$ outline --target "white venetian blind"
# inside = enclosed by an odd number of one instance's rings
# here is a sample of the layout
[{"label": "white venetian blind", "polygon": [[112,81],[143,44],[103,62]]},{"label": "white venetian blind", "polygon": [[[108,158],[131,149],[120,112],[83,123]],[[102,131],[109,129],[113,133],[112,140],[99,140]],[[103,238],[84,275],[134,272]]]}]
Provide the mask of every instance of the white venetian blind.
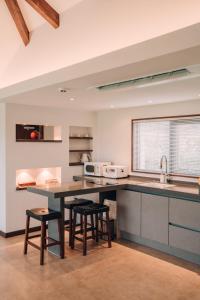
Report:
[{"label": "white venetian blind", "polygon": [[187,175],[192,176],[200,176],[200,116],[196,117],[187,117],[145,120],[135,121],[133,119],[133,154],[133,171],[150,172],[157,173],[155,172],[160,172],[160,160],[162,155],[166,155],[168,160],[168,169],[171,174]]}]

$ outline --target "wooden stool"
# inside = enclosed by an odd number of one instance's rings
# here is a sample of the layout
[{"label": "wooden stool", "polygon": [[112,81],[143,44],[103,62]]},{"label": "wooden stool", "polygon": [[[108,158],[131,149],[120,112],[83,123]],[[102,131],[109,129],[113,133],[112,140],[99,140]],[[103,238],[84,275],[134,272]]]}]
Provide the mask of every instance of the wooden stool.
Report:
[{"label": "wooden stool", "polygon": [[[95,239],[97,243],[99,241],[99,237],[102,237],[102,235],[107,235],[108,239],[108,246],[110,249],[111,245],[110,223],[109,216],[109,206],[93,203],[93,204],[86,206],[78,206],[73,209],[74,215],[72,234],[72,241],[71,248],[74,249],[75,239],[79,240],[79,241],[83,242],[83,256],[87,255],[87,240],[91,239]],[[83,225],[83,232],[75,230],[77,225],[76,223],[77,221],[77,216],[78,214],[82,217],[84,218]],[[106,213],[106,221],[105,219],[107,231],[102,233],[103,229],[103,213]],[[93,216],[95,216],[95,225],[94,227],[94,222],[91,222],[91,226],[87,227],[88,223],[87,217],[91,215],[91,220],[93,220]],[[88,236],[87,233],[92,230],[92,236]],[[81,238],[76,235],[81,234],[82,234],[84,238]],[[99,229],[99,222],[100,220],[101,228],[101,232]]]},{"label": "wooden stool", "polygon": [[[61,243],[61,232],[62,230],[61,213],[44,208],[34,208],[36,209],[26,210],[26,213],[27,217],[26,222],[25,240],[24,245],[24,254],[27,254],[28,246],[29,245],[30,245],[39,250],[40,250],[40,265],[44,265],[44,250],[48,247],[54,246],[56,245],[60,245],[60,257],[64,259],[64,254],[62,250]],[[49,238],[54,242],[47,244],[46,242],[47,238],[46,233],[46,222],[50,221],[51,220],[58,220],[59,241],[53,240],[55,239]],[[29,230],[30,222],[30,218],[36,219],[37,220],[41,222],[41,234],[37,234],[32,236],[29,236],[30,228]],[[40,243],[40,247],[29,240],[40,236],[41,240]]]},{"label": "wooden stool", "polygon": [[[72,237],[72,233],[73,217],[73,209],[77,206],[83,206],[93,204],[93,201],[84,199],[80,198],[82,199],[75,198],[74,200],[70,201],[66,201],[64,207],[69,210],[69,220],[67,220],[69,223],[69,225],[65,227],[65,230],[69,232],[69,246],[71,246]],[[75,226],[81,226],[81,229],[83,229],[83,219],[81,216],[80,223]]]}]

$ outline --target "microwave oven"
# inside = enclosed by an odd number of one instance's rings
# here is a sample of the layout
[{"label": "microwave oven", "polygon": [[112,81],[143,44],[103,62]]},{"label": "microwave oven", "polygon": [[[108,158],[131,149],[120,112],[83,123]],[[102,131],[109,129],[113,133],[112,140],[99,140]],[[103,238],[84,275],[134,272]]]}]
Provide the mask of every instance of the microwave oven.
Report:
[{"label": "microwave oven", "polygon": [[123,178],[128,177],[128,167],[126,166],[110,165],[106,166],[104,166],[103,169],[103,176],[109,178],[115,178],[115,179],[119,178]]},{"label": "microwave oven", "polygon": [[100,177],[103,176],[103,167],[105,167],[112,164],[110,163],[112,162],[85,162],[84,165],[84,175],[96,176]]}]

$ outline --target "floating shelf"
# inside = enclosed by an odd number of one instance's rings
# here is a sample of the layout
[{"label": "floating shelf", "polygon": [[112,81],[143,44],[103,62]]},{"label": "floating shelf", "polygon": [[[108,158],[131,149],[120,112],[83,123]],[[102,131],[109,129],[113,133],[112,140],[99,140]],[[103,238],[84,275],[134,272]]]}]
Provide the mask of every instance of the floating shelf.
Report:
[{"label": "floating shelf", "polygon": [[47,142],[56,143],[60,143],[63,141],[61,140],[40,140],[34,139],[36,140],[32,139],[33,140],[29,139],[31,140],[25,139],[16,139],[16,142]]},{"label": "floating shelf", "polygon": [[19,188],[21,187],[16,187],[16,191],[20,191],[27,190],[27,187]]},{"label": "floating shelf", "polygon": [[80,166],[84,165],[84,163],[78,162],[72,162],[68,164],[70,165],[68,166]]},{"label": "floating shelf", "polygon": [[82,152],[80,153],[85,152],[93,152],[93,150],[69,150],[69,152]]},{"label": "floating shelf", "polygon": [[69,139],[73,139],[86,140],[91,140],[94,138],[92,137],[69,137]]},{"label": "floating shelf", "polygon": [[29,186],[25,187],[16,187],[16,191],[20,191],[27,190],[27,189]]}]

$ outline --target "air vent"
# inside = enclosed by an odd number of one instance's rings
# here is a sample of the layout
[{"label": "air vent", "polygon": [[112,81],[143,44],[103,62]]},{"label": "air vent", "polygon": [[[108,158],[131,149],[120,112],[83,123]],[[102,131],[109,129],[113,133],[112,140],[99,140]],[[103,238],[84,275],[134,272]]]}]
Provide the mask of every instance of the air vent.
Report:
[{"label": "air vent", "polygon": [[118,89],[130,87],[142,87],[156,85],[166,82],[175,80],[182,79],[187,76],[190,75],[190,71],[186,70],[188,69],[182,68],[184,69],[175,70],[173,71],[156,74],[144,77],[137,78],[124,81],[120,82],[111,83],[106,85],[102,85],[97,87],[96,88],[101,91],[106,90]]}]

